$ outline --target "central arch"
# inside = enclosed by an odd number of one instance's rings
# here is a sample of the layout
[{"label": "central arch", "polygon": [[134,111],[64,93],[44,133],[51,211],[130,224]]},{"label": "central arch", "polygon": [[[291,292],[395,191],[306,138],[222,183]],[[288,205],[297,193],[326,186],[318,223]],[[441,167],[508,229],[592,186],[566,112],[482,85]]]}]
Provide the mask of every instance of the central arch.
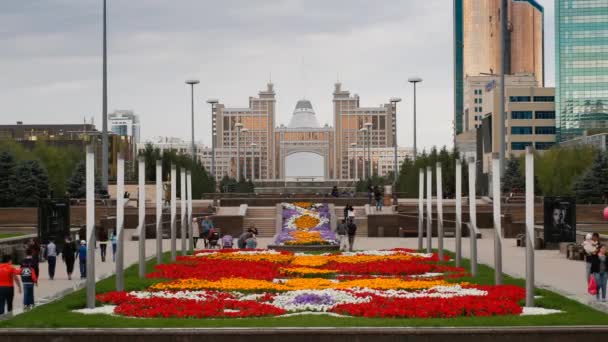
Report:
[{"label": "central arch", "polygon": [[288,154],[285,158],[285,176],[290,178],[305,177],[324,177],[325,173],[325,158],[322,154],[306,151],[299,152],[295,152]]}]

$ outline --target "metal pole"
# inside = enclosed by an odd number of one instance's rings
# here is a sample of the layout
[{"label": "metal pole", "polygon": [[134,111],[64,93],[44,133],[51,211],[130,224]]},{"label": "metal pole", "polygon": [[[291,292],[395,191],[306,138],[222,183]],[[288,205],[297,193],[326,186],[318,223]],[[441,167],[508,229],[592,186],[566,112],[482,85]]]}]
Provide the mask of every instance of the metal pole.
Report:
[{"label": "metal pole", "polygon": [[[397,132],[396,134],[397,128],[397,116],[396,114],[397,102],[393,102],[394,104],[395,117],[394,144],[394,186],[396,187],[398,180],[399,167],[398,164],[398,153],[397,136]],[[397,192],[396,188],[392,191]]]},{"label": "metal pole", "polygon": [[367,146],[366,139],[366,133],[367,132],[363,131],[363,147],[362,151],[363,153],[362,157],[363,161],[362,170],[362,177],[364,181],[368,178],[366,176],[367,174],[367,170],[366,172],[367,167],[366,156],[366,144]]},{"label": "metal pole", "polygon": [[139,159],[138,171],[139,175],[139,189],[138,200],[139,222],[138,233],[139,261],[139,277],[144,278],[146,273],[145,254],[146,230],[146,224],[145,217],[146,213],[145,180],[145,161],[143,156],[140,156]]},{"label": "metal pole", "polygon": [[420,252],[423,248],[423,238],[424,232],[423,234],[424,216],[424,170],[420,168],[419,173],[419,188],[418,193],[419,191],[418,206],[418,249]]},{"label": "metal pole", "polygon": [[443,238],[444,234],[443,229],[443,217],[442,194],[442,172],[441,165],[438,161],[436,164],[436,193],[437,197],[436,202],[437,200],[437,219],[438,241],[438,255],[440,260],[443,260]]},{"label": "metal pole", "polygon": [[476,168],[475,161],[472,157],[468,162],[469,184],[469,208],[470,222],[469,231],[471,248],[470,259],[470,265],[471,273],[473,277],[477,276],[477,237],[476,214]]},{"label": "metal pole", "polygon": [[415,160],[417,156],[417,136],[416,123],[417,113],[416,92],[416,82],[413,83],[414,90],[413,105],[414,109],[413,114],[413,121],[414,126],[413,129],[413,151],[414,155],[413,159]]},{"label": "metal pole", "polygon": [[177,174],[176,169],[176,165],[172,164],[171,167],[171,205],[170,209],[171,221],[171,261],[175,262],[177,253],[176,251],[177,247],[176,238],[176,188]]},{"label": "metal pole", "polygon": [[86,160],[86,240],[87,244],[86,265],[86,296],[87,308],[95,308],[95,221],[95,190],[94,181],[95,177],[94,154],[92,147],[88,145],[87,149]]},{"label": "metal pole", "polygon": [[526,166],[525,170],[526,174],[526,228],[527,232],[526,237],[526,307],[534,307],[534,302],[535,267],[534,258],[534,220],[535,222],[534,213],[534,155],[531,147],[527,147],[526,152]]},{"label": "metal pole", "polygon": [[461,267],[462,251],[462,198],[462,168],[461,161],[457,158],[455,171],[456,179],[456,207],[455,220],[456,218],[455,227],[455,255],[455,263],[456,267]]},{"label": "metal pole", "polygon": [[191,128],[192,148],[192,161],[195,162],[196,160],[196,149],[195,143],[194,122],[194,107],[193,92],[194,84],[191,84]]},{"label": "metal pole", "polygon": [[213,120],[215,116],[215,104],[211,103],[212,113],[212,153],[211,168],[211,172],[214,179],[215,179],[215,157],[216,137],[216,131],[215,133],[216,122]]},{"label": "metal pole", "polygon": [[108,119],[107,106],[107,11],[106,0],[104,0],[103,3],[103,55],[102,69],[103,67],[102,76],[102,149],[101,158],[102,164],[101,168],[102,174],[102,185],[103,189],[107,189],[108,185],[108,152],[109,148],[108,143],[108,130],[107,123]]},{"label": "metal pole", "polygon": [[427,226],[427,253],[432,253],[432,170],[429,165],[427,168]]},{"label": "metal pole", "polygon": [[180,217],[180,226],[181,248],[182,254],[184,257],[187,253],[186,230],[186,196],[186,173],[184,168],[182,167],[180,171],[180,210],[181,214]]},{"label": "metal pole", "polygon": [[194,251],[193,229],[192,222],[193,213],[192,210],[192,178],[191,171],[187,171],[186,179],[187,185],[186,189],[187,197],[187,218],[188,226],[189,248],[190,251]]},{"label": "metal pole", "polygon": [[508,11],[507,0],[501,0],[501,17],[500,21],[501,25],[501,50],[500,55],[501,55],[500,98],[498,111],[500,119],[500,131],[499,135],[500,147],[499,155],[500,163],[500,180],[504,175],[505,167],[505,155],[506,147],[505,142],[506,136],[505,120],[506,122],[505,113],[505,84],[506,62],[506,46],[507,24],[508,17],[507,12]]},{"label": "metal pole", "polygon": [[495,233],[494,236],[494,257],[495,279],[495,285],[499,285],[503,283],[502,268],[502,240],[501,217],[501,201],[500,178],[500,173],[501,167],[499,154],[493,153],[492,175],[493,197],[493,213]]},{"label": "metal pole", "polygon": [[117,173],[116,202],[116,257],[115,261],[116,285],[116,291],[124,291],[124,238],[123,240],[124,213],[124,157],[122,153],[118,154]]},{"label": "metal pole", "polygon": [[163,196],[162,175],[162,161],[157,159],[156,164],[156,236],[157,264],[162,264],[162,242],[163,238],[162,225],[162,200]]},{"label": "metal pole", "polygon": [[240,140],[240,128],[241,127],[237,128],[237,169],[237,173],[236,178],[237,182],[240,182]]},{"label": "metal pole", "polygon": [[371,148],[372,134],[371,127],[372,127],[370,124],[368,134],[368,147],[369,167],[369,172],[370,178],[373,178],[374,174],[374,171],[372,157]]}]

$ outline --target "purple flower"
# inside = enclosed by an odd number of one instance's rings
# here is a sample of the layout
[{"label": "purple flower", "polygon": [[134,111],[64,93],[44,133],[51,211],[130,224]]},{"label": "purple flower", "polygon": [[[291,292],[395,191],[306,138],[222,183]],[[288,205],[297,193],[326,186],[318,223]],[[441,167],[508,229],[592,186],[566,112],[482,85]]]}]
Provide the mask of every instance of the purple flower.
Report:
[{"label": "purple flower", "polygon": [[330,295],[326,294],[321,294],[321,295],[313,293],[307,293],[296,296],[292,303],[300,305],[306,304],[319,305],[330,305],[334,304],[334,300]]}]

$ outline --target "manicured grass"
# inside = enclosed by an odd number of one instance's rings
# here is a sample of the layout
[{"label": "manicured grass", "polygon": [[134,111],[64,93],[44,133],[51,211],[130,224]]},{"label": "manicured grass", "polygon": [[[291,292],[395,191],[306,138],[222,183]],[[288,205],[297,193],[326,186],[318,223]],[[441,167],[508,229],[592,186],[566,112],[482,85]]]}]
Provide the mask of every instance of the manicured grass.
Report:
[{"label": "manicured grass", "polygon": [[[566,311],[566,313],[543,316],[530,316],[470,317],[443,319],[375,319],[354,317],[350,318],[310,315],[279,318],[213,319],[147,319],[120,317],[101,315],[84,315],[70,312],[85,306],[85,291],[81,290],[69,295],[58,301],[47,304],[8,320],[0,322],[0,328],[16,328],[33,327],[40,328],[73,327],[125,328],[150,327],[431,327],[448,326],[452,327],[475,326],[540,326],[563,325],[608,325],[608,315],[547,290],[537,289],[536,294],[543,297],[535,301],[538,306]],[[139,279],[137,275],[137,265],[126,269],[125,286],[127,290],[141,290],[159,280]],[[493,284],[493,269],[479,264],[477,277],[473,278],[458,279],[457,281],[467,281],[478,284]],[[111,277],[98,283],[97,290],[99,294],[114,290],[115,278]],[[504,283],[524,286],[524,280],[504,276]],[[151,271],[155,263],[155,259],[148,262],[148,271]],[[468,268],[468,259],[463,264]]]},{"label": "manicured grass", "polygon": [[0,233],[0,239],[16,237],[24,235],[26,235],[27,234],[17,233]]}]

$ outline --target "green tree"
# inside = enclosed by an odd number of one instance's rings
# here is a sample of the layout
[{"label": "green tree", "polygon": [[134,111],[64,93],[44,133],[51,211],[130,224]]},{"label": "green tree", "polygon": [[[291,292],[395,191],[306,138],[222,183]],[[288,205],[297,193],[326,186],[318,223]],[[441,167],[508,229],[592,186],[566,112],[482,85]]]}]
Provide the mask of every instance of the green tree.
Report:
[{"label": "green tree", "polygon": [[521,192],[525,191],[525,179],[521,169],[520,160],[512,155],[506,162],[505,173],[502,182],[501,191],[504,195],[515,191]]},{"label": "green tree", "polygon": [[37,160],[26,160],[18,163],[15,169],[16,186],[15,195],[15,201],[18,206],[29,207],[34,207],[38,206],[39,200],[48,197],[49,193],[48,177],[46,171],[42,168]]},{"label": "green tree", "polygon": [[73,170],[78,163],[83,160],[84,156],[81,150],[73,146],[61,147],[50,146],[43,142],[38,142],[32,151],[32,159],[36,159],[40,161],[40,166],[44,168],[48,177],[48,183],[54,197],[63,196],[66,191],[66,184]]},{"label": "green tree", "polygon": [[574,195],[574,183],[588,168],[597,152],[594,148],[586,146],[582,147],[556,147],[542,153],[535,153],[535,175],[538,181],[538,185],[544,196],[563,196]]},{"label": "green tree", "polygon": [[16,163],[14,155],[8,151],[3,151],[0,155],[0,207],[9,207],[15,205],[15,173],[15,169]]},{"label": "green tree", "polygon": [[226,175],[221,179],[220,184],[220,192],[225,193],[236,192],[237,186],[238,185],[237,181],[233,178],[229,177],[230,176]]},{"label": "green tree", "polygon": [[574,189],[578,202],[590,204],[599,203],[605,203],[604,197],[608,192],[608,159],[604,153],[597,153],[589,169],[582,174],[577,180],[574,185]]}]

